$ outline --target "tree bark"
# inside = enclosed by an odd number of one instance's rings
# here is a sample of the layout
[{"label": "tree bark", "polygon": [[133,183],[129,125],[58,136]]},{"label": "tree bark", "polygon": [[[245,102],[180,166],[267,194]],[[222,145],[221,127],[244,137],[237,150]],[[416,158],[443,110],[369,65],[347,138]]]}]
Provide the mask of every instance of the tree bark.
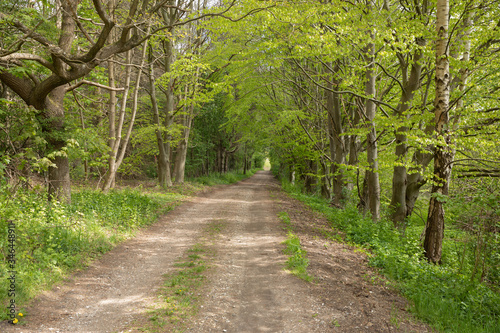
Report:
[{"label": "tree bark", "polygon": [[[112,186],[114,182],[115,170],[116,170],[115,163],[116,161],[114,147],[117,140],[116,125],[116,117],[117,95],[116,91],[114,89],[109,92],[108,119],[108,145],[109,149],[108,154],[108,169],[103,186],[103,191],[108,191]],[[116,87],[116,77],[115,73],[114,56],[108,62],[108,83],[109,87],[114,88]],[[127,70],[126,77],[126,81],[130,82],[130,70]],[[124,92],[124,98],[126,101],[126,96],[128,93],[128,82]],[[130,51],[126,59],[130,60]]]},{"label": "tree bark", "polygon": [[[333,182],[333,193],[332,204],[337,207],[341,207],[344,198],[343,191],[345,184],[342,167],[345,163],[346,159],[345,154],[345,141],[342,135],[343,132],[341,120],[342,122],[340,100],[339,95],[330,90],[326,91],[327,97],[328,124],[329,140],[331,160],[335,162],[332,164]],[[332,88],[333,84],[329,84],[329,88]]]},{"label": "tree bark", "polygon": [[410,217],[413,212],[415,204],[419,196],[421,187],[426,183],[423,174],[424,171],[432,160],[433,158],[433,154],[429,152],[419,150],[414,153],[413,158],[413,164],[417,166],[413,167],[408,170],[405,202],[406,206],[406,217]]},{"label": "tree bark", "polygon": [[[42,129],[46,136],[51,152],[57,152],[66,146],[66,141],[61,137],[65,130],[64,119],[64,107],[63,103],[65,92],[65,88],[59,87],[52,91],[48,97],[45,105],[44,116],[48,115],[47,119],[43,120]],[[50,166],[48,170],[48,189],[49,199],[58,200],[69,204],[71,200],[71,186],[69,170],[69,160],[65,153],[61,154],[57,154],[53,160],[54,166]]]},{"label": "tree bark", "polygon": [[[60,151],[67,144],[60,132],[64,132],[64,98],[66,91],[62,86],[57,86],[52,88],[43,100],[38,100],[35,104],[43,106],[38,110],[44,110],[43,117],[46,118],[42,127],[47,135],[47,140],[53,151]],[[53,161],[55,166],[49,167],[48,173],[49,179],[48,190],[49,198],[59,200],[68,203],[71,201],[71,186],[69,170],[69,161],[67,155],[65,154],[57,154]],[[62,3],[62,12],[61,33],[59,39],[58,44],[62,51],[69,52],[73,43],[76,24],[70,13],[76,9],[78,1],[67,1]],[[53,66],[56,72],[66,72],[68,69],[68,65],[58,58],[54,58]],[[36,86],[30,91],[31,98],[36,98],[37,87]],[[44,88],[42,83],[39,87]],[[43,97],[43,93],[39,98]]]},{"label": "tree bark", "polygon": [[[115,181],[117,172],[124,159],[132,131],[134,125],[138,107],[138,95],[140,87],[141,78],[145,60],[147,48],[147,40],[143,47],[140,57],[140,63],[136,75],[132,100],[132,104],[129,122],[124,138],[122,134],[125,121],[126,112],[128,101],[128,95],[131,78],[132,59],[131,50],[127,54],[127,59],[126,63],[128,67],[126,71],[125,86],[121,102],[121,108],[118,122],[116,127],[111,121],[115,122],[115,116],[110,117],[110,134],[114,136],[110,140],[110,153],[107,176],[103,186],[103,191],[107,191],[115,186]],[[115,134],[111,134],[113,130]],[[110,116],[112,112],[110,111]]]},{"label": "tree bark", "polygon": [[[390,206],[393,211],[391,217],[395,226],[403,230],[405,220],[409,213],[407,205],[407,200],[408,178],[406,165],[407,145],[407,138],[406,134],[408,130],[408,126],[401,126],[396,131],[396,149],[395,153],[396,157],[396,164],[393,170],[392,196]],[[421,74],[422,66],[421,62],[423,55],[422,51],[417,48],[414,53],[411,67],[410,76],[406,79],[407,75],[403,75],[403,84],[401,96],[397,111],[397,116],[404,121],[408,120],[405,112],[409,110],[414,97],[414,93],[420,86]],[[421,182],[412,182],[411,196],[415,196],[415,190],[419,191],[420,187],[416,186]],[[408,63],[400,60],[400,67],[403,73],[407,72]],[[426,42],[423,38],[417,38],[416,44],[420,47],[424,46]],[[399,58],[403,60],[403,55]],[[418,191],[416,195],[418,198]]]},{"label": "tree bark", "polygon": [[[151,47],[150,46],[149,72],[150,96],[153,112],[153,118],[154,124],[158,127],[155,131],[159,152],[157,160],[158,168],[158,182],[160,187],[165,188],[172,186],[170,167],[170,141],[165,141],[163,138],[162,126],[159,114],[159,108],[157,99],[153,67],[153,63]],[[165,127],[168,129],[171,124],[171,113],[166,111]],[[173,108],[173,98],[169,99],[169,94],[167,94],[166,110]]]},{"label": "tree bark", "polygon": [[191,111],[189,114],[185,114],[183,118],[183,125],[184,127],[182,137],[178,144],[176,152],[174,168],[174,180],[175,184],[180,184],[184,183],[186,159],[190,132],[192,121]]},{"label": "tree bark", "polygon": [[441,263],[442,245],[444,235],[444,218],[445,216],[444,203],[448,194],[449,180],[451,172],[452,151],[449,146],[451,138],[448,132],[449,115],[448,111],[449,103],[449,88],[450,78],[448,52],[448,30],[449,0],[437,0],[437,5],[436,28],[437,32],[436,51],[436,70],[435,74],[436,94],[434,103],[435,111],[435,131],[439,142],[436,146],[434,154],[434,170],[433,183],[429,205],[427,221],[425,229],[424,250],[426,258],[433,263]]},{"label": "tree bark", "polygon": [[[378,170],[378,153],[374,120],[376,109],[376,105],[371,99],[366,99],[365,104],[365,111],[370,130],[367,136],[367,157],[369,168],[366,175],[368,182],[368,203],[372,218],[375,222],[380,219],[380,186]],[[368,60],[369,62],[366,73],[365,94],[369,97],[374,97],[376,94],[376,76],[374,72],[374,61],[375,47],[373,43],[370,43],[367,48]]]}]

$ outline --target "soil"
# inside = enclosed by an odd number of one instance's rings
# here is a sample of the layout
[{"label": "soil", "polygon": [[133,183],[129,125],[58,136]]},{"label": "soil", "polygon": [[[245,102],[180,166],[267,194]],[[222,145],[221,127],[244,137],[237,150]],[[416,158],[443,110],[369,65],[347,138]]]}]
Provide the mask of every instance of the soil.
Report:
[{"label": "soil", "polygon": [[[225,225],[214,244],[216,256],[204,289],[197,314],[183,325],[191,332],[431,332],[430,328],[412,318],[406,310],[408,303],[386,284],[372,268],[368,267],[366,254],[344,244],[328,240],[318,230],[327,227],[327,221],[281,191],[278,183],[268,171],[260,171],[251,178],[229,186],[221,186],[191,199],[163,217],[155,224],[96,260],[87,270],[76,273],[64,283],[45,293],[30,304],[23,325],[14,326],[0,322],[0,332],[140,332],[138,324],[147,320],[147,312],[155,302],[155,296],[165,274],[173,272],[176,259],[180,257],[202,237],[204,227],[215,221]],[[286,234],[277,214],[285,210],[290,216],[294,232],[298,235],[310,261],[308,272],[316,279],[313,283],[305,282],[283,269],[286,258],[283,251]]]}]

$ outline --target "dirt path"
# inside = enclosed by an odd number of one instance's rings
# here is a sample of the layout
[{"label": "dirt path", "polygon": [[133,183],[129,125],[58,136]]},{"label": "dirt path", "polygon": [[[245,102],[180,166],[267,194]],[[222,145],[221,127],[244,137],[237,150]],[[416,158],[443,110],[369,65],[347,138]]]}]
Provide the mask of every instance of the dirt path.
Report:
[{"label": "dirt path", "polygon": [[[119,246],[94,263],[88,270],[77,274],[65,284],[45,294],[31,305],[26,326],[0,325],[0,332],[119,332],[126,330],[132,321],[145,317],[147,309],[154,301],[155,292],[161,283],[163,274],[172,272],[174,261],[196,242],[204,226],[215,221],[226,224],[216,246],[215,268],[206,285],[203,306],[188,325],[189,332],[427,332],[427,328],[410,320],[404,309],[405,301],[382,285],[372,283],[374,273],[367,268],[364,256],[341,244],[329,243],[316,230],[327,222],[283,194],[269,172],[259,172],[251,178],[234,185],[219,188],[180,206],[135,238]],[[312,274],[317,277],[317,284],[306,283],[283,270],[286,259],[282,252],[285,234],[277,216],[279,211],[287,211],[297,232],[310,256]]]}]

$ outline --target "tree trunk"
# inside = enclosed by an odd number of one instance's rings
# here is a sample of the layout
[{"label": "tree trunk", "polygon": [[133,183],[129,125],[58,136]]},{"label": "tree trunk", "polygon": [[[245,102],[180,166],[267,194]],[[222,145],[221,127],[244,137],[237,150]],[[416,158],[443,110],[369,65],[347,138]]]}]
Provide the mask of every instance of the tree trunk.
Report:
[{"label": "tree trunk", "polygon": [[[116,168],[115,161],[116,163],[116,152],[114,148],[117,140],[116,125],[116,116],[117,94],[114,89],[116,85],[115,68],[113,58],[108,61],[108,84],[112,89],[109,94],[108,119],[109,126],[108,133],[108,145],[109,149],[108,164],[108,170],[106,174],[102,189],[106,192],[112,187],[114,187]],[[123,92],[125,101],[128,94],[128,84],[130,80],[130,67],[128,67],[126,75],[126,82],[127,80],[125,91]],[[130,50],[127,54],[127,59],[130,60]]]},{"label": "tree trunk", "polygon": [[[397,129],[395,134],[396,140],[396,164],[393,171],[392,196],[390,206],[393,211],[391,217],[395,226],[403,230],[405,219],[409,215],[406,198],[408,197],[407,190],[409,185],[406,165],[407,147],[407,138],[406,134],[408,131],[408,126],[402,126]],[[403,87],[399,104],[397,110],[397,115],[403,122],[407,120],[407,115],[404,113],[409,110],[414,97],[414,93],[420,86],[422,65],[421,62],[423,55],[421,50],[418,49],[414,51],[409,79],[407,75],[403,75]],[[416,186],[419,182],[412,182],[411,195],[414,196],[416,191],[417,198],[420,187]],[[403,73],[407,72],[408,63],[400,59],[400,67]],[[426,43],[425,39],[417,38],[416,42],[419,47],[423,47]],[[403,59],[403,57],[398,58]]]},{"label": "tree trunk", "polygon": [[[125,156],[125,155],[134,125],[138,107],[138,95],[140,87],[141,78],[145,60],[147,48],[147,42],[145,42],[141,54],[140,63],[136,75],[132,101],[131,112],[128,127],[124,137],[122,137],[122,133],[125,121],[126,112],[128,103],[128,94],[130,89],[132,62],[132,51],[127,52],[126,62],[127,66],[125,81],[125,89],[122,96],[120,113],[118,122],[116,125],[111,123],[111,121],[115,121],[115,114],[111,118],[111,114],[116,112],[115,107],[110,108],[110,133],[113,137],[110,140],[110,153],[107,176],[103,185],[103,191],[107,191],[110,189],[115,187],[115,181],[117,172]],[[114,70],[112,81],[110,76],[110,83],[114,83]],[[111,134],[113,129],[115,134]],[[116,103],[116,95],[114,99]]]},{"label": "tree trunk", "polygon": [[243,174],[246,175],[247,171],[247,148],[245,143],[244,154],[244,161],[243,170]]},{"label": "tree trunk", "polygon": [[184,183],[186,158],[187,154],[189,138],[192,120],[191,114],[184,115],[183,124],[185,127],[183,131],[183,135],[181,139],[178,144],[177,150],[176,151],[176,155],[174,167],[174,178],[175,184],[180,184]]},{"label": "tree trunk", "polygon": [[449,117],[448,109],[449,105],[449,84],[450,78],[448,52],[448,28],[449,0],[437,0],[437,7],[436,26],[437,30],[436,53],[436,70],[435,74],[436,94],[434,103],[435,111],[435,130],[437,138],[440,142],[436,146],[434,154],[434,173],[427,221],[425,229],[424,249],[426,258],[433,263],[441,263],[442,243],[444,235],[444,217],[445,213],[443,204],[448,194],[449,180],[451,172],[452,151],[449,146],[450,140],[450,136],[447,132]]},{"label": "tree trunk", "polygon": [[417,166],[408,170],[406,192],[406,217],[410,217],[414,209],[415,204],[419,196],[421,187],[427,182],[424,178],[423,173],[433,158],[433,154],[423,151],[419,150],[414,153],[413,158],[413,164]]},{"label": "tree trunk", "polygon": [[[48,126],[44,128],[48,136],[47,141],[55,151],[61,150],[66,144],[65,140],[61,136],[61,131],[64,131],[64,98],[66,90],[63,86],[58,86],[51,91],[45,99],[43,105],[44,115],[48,120]],[[67,154],[56,156],[53,161],[56,167],[49,167],[49,183],[48,190],[49,198],[56,199],[68,203],[71,201],[71,188],[69,170],[69,162]],[[76,24],[70,13],[75,10],[77,5],[76,1],[62,2],[61,32],[58,44],[61,49],[65,52],[70,51],[75,35]],[[59,59],[54,58],[54,68],[58,71],[63,72],[68,70],[69,66]]]},{"label": "tree trunk", "polygon": [[[63,104],[65,92],[64,87],[58,87],[51,92],[47,98],[44,115],[50,116],[44,122],[42,128],[46,135],[51,151],[55,152],[59,151],[67,145],[61,134],[64,130],[64,108]],[[66,154],[56,154],[56,156],[52,161],[55,166],[50,166],[48,170],[48,189],[49,199],[58,200],[69,204],[71,200],[71,186],[69,170],[69,161]]]},{"label": "tree trunk", "polygon": [[[345,153],[344,138],[342,135],[343,130],[342,127],[342,123],[340,101],[339,95],[331,91],[327,91],[328,128],[330,140],[330,152],[331,158],[334,163],[332,164],[333,182],[333,196],[332,203],[337,207],[341,207],[344,198],[343,189],[345,185],[342,167],[345,163]],[[329,84],[331,89],[333,85]]]},{"label": "tree trunk", "polygon": [[[170,142],[163,139],[163,132],[161,129],[162,126],[159,115],[159,111],[154,80],[153,64],[152,61],[151,47],[150,46],[149,73],[150,95],[153,112],[154,123],[158,127],[155,131],[159,152],[157,160],[158,168],[158,181],[160,187],[164,188],[172,186],[170,167]],[[171,120],[171,114],[167,111],[165,125],[167,129],[170,126]],[[173,98],[169,100],[167,95],[167,109],[171,107],[173,108]],[[172,106],[168,104],[172,102]]]},{"label": "tree trunk", "polygon": [[357,206],[358,210],[359,211],[363,214],[367,214],[369,207],[368,200],[369,202],[368,193],[368,175],[366,170],[361,187],[359,185],[359,171],[357,176],[358,180],[358,185],[357,183],[358,190],[359,202]]},{"label": "tree trunk", "polygon": [[[375,116],[376,108],[374,101],[367,99],[365,102],[365,113],[370,127],[370,131],[367,136],[367,157],[369,168],[366,175],[368,182],[368,204],[373,220],[378,221],[380,217],[380,187],[378,169],[378,154],[376,138],[376,129],[373,121]],[[367,50],[367,54],[369,54],[369,61],[368,68],[366,72],[366,77],[365,94],[369,97],[374,98],[376,94],[376,77],[374,71],[374,60],[375,48],[373,43],[369,43]]]},{"label": "tree trunk", "polygon": [[[350,136],[349,143],[350,147],[349,148],[349,153],[348,166],[358,166],[359,160],[358,155],[359,157],[360,148],[361,144],[360,143],[359,136],[355,134]],[[352,124],[352,128],[355,129],[359,127],[360,117],[360,108],[352,108],[351,114]],[[353,190],[355,184],[351,183],[348,186],[350,190]],[[356,187],[359,193],[360,189],[359,188],[359,179],[356,183]],[[359,178],[359,171],[357,177]]]}]

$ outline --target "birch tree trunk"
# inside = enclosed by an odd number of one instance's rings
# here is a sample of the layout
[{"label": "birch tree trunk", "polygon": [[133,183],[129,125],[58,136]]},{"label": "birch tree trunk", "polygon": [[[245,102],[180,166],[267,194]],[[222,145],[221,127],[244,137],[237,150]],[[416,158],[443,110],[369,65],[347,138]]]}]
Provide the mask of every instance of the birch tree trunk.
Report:
[{"label": "birch tree trunk", "polygon": [[439,142],[436,146],[434,154],[434,169],[433,182],[426,226],[425,229],[424,250],[426,258],[433,263],[441,263],[442,245],[444,234],[444,202],[448,194],[449,180],[451,172],[451,162],[453,158],[452,152],[449,146],[450,142],[450,136],[448,132],[449,116],[449,109],[450,78],[448,52],[448,28],[449,0],[437,0],[437,5],[436,28],[437,32],[436,51],[436,70],[435,74],[436,94],[434,103],[435,111],[435,130],[437,138]]}]

